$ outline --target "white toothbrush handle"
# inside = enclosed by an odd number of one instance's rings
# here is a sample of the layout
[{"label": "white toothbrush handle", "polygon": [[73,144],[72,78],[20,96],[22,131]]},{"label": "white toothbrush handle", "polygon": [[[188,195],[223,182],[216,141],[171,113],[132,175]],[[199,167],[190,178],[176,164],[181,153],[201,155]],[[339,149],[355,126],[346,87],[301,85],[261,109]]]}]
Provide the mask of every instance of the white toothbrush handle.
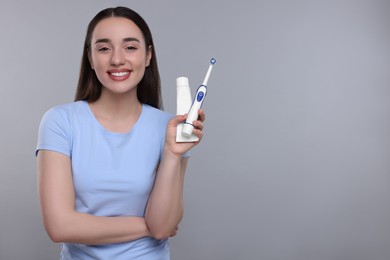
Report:
[{"label": "white toothbrush handle", "polygon": [[207,87],[204,85],[200,85],[197,91],[192,105],[188,113],[188,115],[183,127],[182,131],[182,135],[186,137],[190,137],[192,134],[194,128],[193,123],[194,121],[198,119],[198,112],[201,107],[207,92]]}]

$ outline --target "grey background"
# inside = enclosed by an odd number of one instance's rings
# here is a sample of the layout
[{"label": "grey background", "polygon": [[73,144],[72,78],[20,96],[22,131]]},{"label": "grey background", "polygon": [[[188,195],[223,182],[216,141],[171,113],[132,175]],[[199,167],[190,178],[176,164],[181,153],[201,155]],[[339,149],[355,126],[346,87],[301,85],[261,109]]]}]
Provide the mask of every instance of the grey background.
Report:
[{"label": "grey background", "polygon": [[194,149],[186,177],[185,198],[186,211],[178,236],[172,239],[172,259],[200,259],[345,260],[390,260],[390,101],[390,0],[344,0],[316,1],[302,0],[182,1],[178,0],[154,1],[14,1],[2,2],[0,50],[1,54],[0,81],[1,91],[0,114],[1,122],[0,149],[0,260],[38,259],[58,259],[59,247],[48,239],[42,225],[37,197],[34,153],[38,124],[44,112],[52,106],[72,101],[77,80],[83,42],[87,24],[98,11],[109,6],[126,5],[138,11],[148,22],[154,35],[163,86],[165,110],[175,113],[175,79],[179,76],[189,76],[193,91],[203,79],[211,56],[218,60],[209,82],[209,91],[204,107],[207,112],[207,126],[202,144]]}]

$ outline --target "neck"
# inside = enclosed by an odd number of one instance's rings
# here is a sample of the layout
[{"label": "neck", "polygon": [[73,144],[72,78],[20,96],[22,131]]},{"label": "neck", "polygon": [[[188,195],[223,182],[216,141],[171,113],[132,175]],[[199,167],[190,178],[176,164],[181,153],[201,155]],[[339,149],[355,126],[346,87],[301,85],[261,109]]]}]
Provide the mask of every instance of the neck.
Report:
[{"label": "neck", "polygon": [[136,91],[132,91],[128,93],[122,94],[114,94],[103,90],[101,95],[98,100],[90,104],[91,108],[93,108],[95,113],[108,118],[121,120],[122,119],[126,119],[132,116],[138,117],[142,106],[136,95]]}]

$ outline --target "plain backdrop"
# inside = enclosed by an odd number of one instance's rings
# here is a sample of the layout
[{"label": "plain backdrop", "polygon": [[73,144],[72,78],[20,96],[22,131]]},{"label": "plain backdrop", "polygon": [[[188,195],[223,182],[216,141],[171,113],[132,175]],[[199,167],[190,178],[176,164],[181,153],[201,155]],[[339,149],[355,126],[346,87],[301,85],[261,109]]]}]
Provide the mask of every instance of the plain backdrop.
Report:
[{"label": "plain backdrop", "polygon": [[244,0],[238,1],[208,0],[187,1],[173,0],[157,1],[52,1],[48,0],[20,1],[2,1],[1,8],[0,117],[1,121],[0,152],[0,260],[36,260],[59,259],[59,246],[49,240],[43,228],[37,196],[35,162],[35,149],[38,126],[44,112],[54,105],[72,102],[77,82],[83,42],[88,22],[99,10],[112,6],[123,5],[133,8],[145,18],[153,33],[162,81],[165,110],[175,114],[176,92],[175,79],[180,76],[188,76],[193,92],[203,79],[211,57],[218,59],[210,79],[208,94],[204,106],[207,116],[204,141],[193,150],[185,181],[185,215],[178,234],[171,242],[172,260],[390,260],[390,9],[390,0]]}]

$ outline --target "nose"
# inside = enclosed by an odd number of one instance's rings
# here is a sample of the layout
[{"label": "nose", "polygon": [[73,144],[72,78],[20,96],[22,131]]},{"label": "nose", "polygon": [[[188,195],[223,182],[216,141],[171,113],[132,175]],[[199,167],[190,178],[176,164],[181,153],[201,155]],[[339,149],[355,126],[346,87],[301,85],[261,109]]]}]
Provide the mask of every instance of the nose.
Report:
[{"label": "nose", "polygon": [[114,50],[112,53],[111,61],[111,65],[115,66],[122,65],[125,63],[124,53],[123,53],[121,49],[116,49],[118,50]]}]

